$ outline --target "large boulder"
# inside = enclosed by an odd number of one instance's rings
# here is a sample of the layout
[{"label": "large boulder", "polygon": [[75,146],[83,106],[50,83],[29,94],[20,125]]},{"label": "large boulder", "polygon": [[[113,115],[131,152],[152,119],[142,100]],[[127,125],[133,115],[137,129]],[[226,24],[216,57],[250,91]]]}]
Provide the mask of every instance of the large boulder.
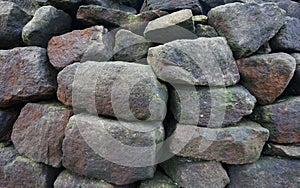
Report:
[{"label": "large boulder", "polygon": [[193,40],[178,40],[162,45],[155,47],[149,49],[147,61],[149,65],[151,65],[158,78],[172,84],[186,84],[212,86],[227,86],[236,84],[240,78],[236,64],[231,51],[225,39],[221,37],[216,37],[214,38],[200,38]]},{"label": "large boulder", "polygon": [[221,163],[213,161],[203,161],[177,157],[174,157],[160,164],[168,176],[170,176],[180,187],[201,188],[213,187],[216,188],[224,188],[230,181],[228,176],[226,172]]},{"label": "large boulder", "polygon": [[220,161],[227,164],[241,164],[252,163],[259,159],[262,150],[265,143],[268,139],[269,131],[258,124],[250,121],[241,121],[237,126],[225,128],[207,128],[177,124],[176,129],[171,138],[170,146],[170,151],[178,156],[196,158],[206,160],[211,160]]},{"label": "large boulder", "polygon": [[74,109],[87,111],[91,113],[104,115],[105,116],[115,117],[119,119],[130,121],[146,120],[150,121],[157,120],[164,120],[166,113],[166,105],[168,96],[166,86],[158,81],[150,66],[118,61],[116,62],[88,62],[81,64],[74,64],[60,72],[58,76],[58,99],[63,103],[67,105],[72,105]]},{"label": "large boulder", "polygon": [[12,134],[12,141],[15,147],[19,153],[27,156],[37,162],[39,162],[55,167],[61,167],[62,153],[61,149],[64,136],[64,131],[69,119],[72,114],[72,110],[65,107],[58,103],[28,103],[22,110],[16,122],[15,122]]},{"label": "large boulder", "polygon": [[272,54],[260,55],[251,56],[251,57],[238,60],[237,63],[241,77],[241,84],[247,88],[257,99],[258,102],[263,105],[268,104],[274,102],[276,98],[282,94],[285,89],[292,78],[294,74],[296,66],[296,62],[294,58],[288,54],[282,53],[276,53]]},{"label": "large boulder", "polygon": [[22,31],[22,29],[31,18],[32,17],[25,12],[16,4],[12,2],[4,1],[0,1],[0,20],[1,20],[0,24],[1,28],[0,33],[0,49],[7,49],[19,46],[23,44],[21,35]]},{"label": "large boulder", "polygon": [[230,177],[230,181],[229,188],[237,188],[244,187],[242,188],[264,187],[293,187],[295,188],[299,186],[300,182],[299,178],[300,174],[300,161],[298,160],[283,159],[272,157],[263,157],[256,162],[252,164],[242,165],[232,165],[228,166],[228,173]]},{"label": "large boulder", "polygon": [[65,136],[63,143],[63,166],[69,170],[76,173],[87,177],[101,179],[107,182],[122,185],[153,177],[155,170],[156,157],[158,148],[157,144],[164,140],[164,130],[161,122],[152,122],[148,123],[142,122],[137,122],[133,123],[127,122],[122,122],[85,114],[81,114],[71,117],[71,118],[66,129]]},{"label": "large boulder", "polygon": [[57,87],[56,78],[56,72],[53,67],[49,64],[47,56],[46,49],[41,48],[37,47],[26,47],[22,48],[16,48],[9,50],[0,50],[0,72],[1,70],[0,79],[0,107],[12,106],[15,104],[29,102],[37,100],[48,99],[54,97],[55,92]]},{"label": "large boulder", "polygon": [[12,109],[0,109],[0,142],[10,140],[10,137],[14,122],[15,122],[19,114],[20,113],[16,110]]},{"label": "large boulder", "polygon": [[63,34],[67,32],[71,29],[71,24],[72,20],[70,16],[61,10],[56,9],[55,7],[49,6],[43,6],[36,11],[32,20],[25,25],[22,32],[22,37],[24,42],[28,45],[36,46],[47,47],[48,41],[54,36]]},{"label": "large boulder", "polygon": [[174,90],[171,91],[171,98],[170,102],[171,110],[176,120],[181,124],[196,125],[210,127],[222,127],[224,126],[238,123],[242,118],[244,116],[251,114],[253,109],[255,105],[256,99],[245,88],[240,86],[236,86],[225,88],[215,88],[201,87],[193,88],[195,87],[176,86]]},{"label": "large boulder", "polygon": [[255,108],[253,114],[251,115],[251,119],[259,123],[270,131],[270,141],[278,143],[296,143],[300,142],[300,118],[299,114],[300,110],[300,97],[291,97],[277,101],[273,104],[262,106]]},{"label": "large boulder", "polygon": [[232,3],[216,7],[210,10],[208,14],[209,22],[217,31],[220,35],[226,38],[236,58],[246,57],[249,56],[255,52],[264,44],[272,38],[279,30],[283,26],[285,19],[285,11],[281,9],[274,3],[264,3],[260,4],[252,3]]}]

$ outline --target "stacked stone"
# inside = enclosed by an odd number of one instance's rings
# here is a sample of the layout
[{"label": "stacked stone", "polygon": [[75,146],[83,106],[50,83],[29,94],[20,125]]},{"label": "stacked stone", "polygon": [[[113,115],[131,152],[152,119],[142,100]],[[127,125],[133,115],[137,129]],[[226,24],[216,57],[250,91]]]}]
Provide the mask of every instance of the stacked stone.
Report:
[{"label": "stacked stone", "polygon": [[0,187],[170,187],[197,188],[205,187],[297,187],[300,183],[299,177],[300,157],[299,145],[300,141],[300,92],[299,87],[300,79],[300,2],[288,0],[146,0],[24,0],[1,0],[0,5],[0,65]]}]

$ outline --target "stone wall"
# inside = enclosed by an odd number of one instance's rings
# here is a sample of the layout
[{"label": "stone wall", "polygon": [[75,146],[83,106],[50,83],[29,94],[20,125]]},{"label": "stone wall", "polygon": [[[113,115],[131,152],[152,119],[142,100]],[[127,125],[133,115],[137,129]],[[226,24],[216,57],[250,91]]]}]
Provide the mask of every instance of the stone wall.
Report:
[{"label": "stone wall", "polygon": [[107,188],[114,187],[168,188],[182,187],[186,188],[281,187],[297,188],[300,184],[300,6],[299,1],[283,0],[146,0],[24,0],[1,0],[0,5],[0,176],[0,187],[8,188],[23,187],[55,187],[60,188],[83,187]]}]

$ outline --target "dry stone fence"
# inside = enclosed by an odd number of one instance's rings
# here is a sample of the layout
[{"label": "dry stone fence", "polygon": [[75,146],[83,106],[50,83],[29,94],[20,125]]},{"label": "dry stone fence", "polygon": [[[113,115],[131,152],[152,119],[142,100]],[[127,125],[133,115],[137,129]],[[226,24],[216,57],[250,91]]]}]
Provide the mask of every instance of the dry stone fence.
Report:
[{"label": "dry stone fence", "polygon": [[45,187],[64,188],[82,187],[97,188],[224,188],[251,188],[256,187],[271,188],[276,187],[299,188],[300,182],[300,0],[100,0],[0,0],[0,188],[41,188]]}]

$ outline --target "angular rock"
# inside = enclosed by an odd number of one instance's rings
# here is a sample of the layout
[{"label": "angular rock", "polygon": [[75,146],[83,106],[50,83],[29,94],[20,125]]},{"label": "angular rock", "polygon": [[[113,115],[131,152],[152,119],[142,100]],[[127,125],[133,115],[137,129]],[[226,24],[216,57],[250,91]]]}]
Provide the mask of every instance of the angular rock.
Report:
[{"label": "angular rock", "polygon": [[113,51],[114,51],[114,57],[113,55],[114,60],[119,61],[126,61],[130,62],[132,61],[136,61],[147,56],[148,50],[151,46],[152,44],[143,37],[135,34],[127,30],[121,29],[116,33],[115,38],[115,43]]},{"label": "angular rock", "polygon": [[11,109],[7,110],[3,109],[0,109],[0,142],[10,140],[10,137],[14,122],[15,122],[19,114],[19,112],[15,110]]},{"label": "angular rock", "polygon": [[178,188],[178,185],[177,185],[168,177],[161,172],[157,171],[152,179],[145,180],[141,181],[141,186],[140,184],[139,188],[159,188],[157,187],[166,188]]},{"label": "angular rock", "polygon": [[286,19],[286,23],[284,25],[280,30],[270,42],[271,47],[273,50],[280,51],[289,51],[300,52],[300,29],[299,31],[300,25],[300,19],[295,18],[291,17],[287,17]]},{"label": "angular rock", "polygon": [[291,56],[287,54],[283,53],[274,53],[272,54],[261,55],[251,56],[251,57],[238,60],[237,63],[241,77],[241,84],[247,88],[257,99],[258,102],[263,105],[272,103],[285,89],[292,78],[296,67],[296,63],[295,59]]},{"label": "angular rock", "polygon": [[108,37],[107,30],[102,26],[95,26],[82,30],[75,30],[69,33],[59,36],[54,37],[49,41],[47,50],[50,62],[56,69],[61,70],[67,66],[73,63],[81,61],[94,60],[101,61],[105,61],[109,60],[112,56],[108,42],[109,38]]},{"label": "angular rock", "polygon": [[120,122],[86,114],[80,114],[72,117],[69,122],[65,134],[65,138],[63,142],[63,163],[64,167],[73,172],[87,177],[101,179],[107,182],[122,185],[153,177],[155,170],[156,155],[157,143],[161,142],[164,138],[164,130],[161,122],[139,123]]},{"label": "angular rock", "polygon": [[299,1],[297,2],[290,0],[277,0],[275,1],[278,6],[286,11],[286,15],[292,17],[294,17],[300,19],[300,5]]},{"label": "angular rock", "polygon": [[300,86],[299,88],[300,82],[300,53],[293,53],[295,54],[291,54],[296,60],[296,69],[293,77],[289,83],[289,84],[286,88],[283,94],[284,95],[288,96],[291,95],[295,95],[300,96]]},{"label": "angular rock", "polygon": [[22,45],[23,44],[21,35],[22,31],[22,29],[31,18],[32,17],[25,12],[16,4],[12,2],[2,1],[0,1],[0,29],[1,27],[0,34],[0,49],[7,49]]},{"label": "angular rock", "polygon": [[13,188],[14,187],[32,187],[47,188],[52,186],[56,178],[60,171],[61,170],[44,165],[40,163],[36,163],[24,157],[18,155],[16,150],[11,147],[0,148],[0,173],[1,187]]},{"label": "angular rock", "polygon": [[147,61],[149,65],[151,65],[153,70],[159,79],[174,84],[185,84],[213,86],[227,86],[236,84],[240,78],[236,64],[231,51],[225,39],[221,37],[216,37],[214,38],[200,38],[193,40],[179,40],[168,43],[167,44],[155,47],[149,49]]},{"label": "angular rock", "polygon": [[1,0],[3,1],[7,1],[12,2],[16,4],[25,12],[29,15],[32,15],[33,16],[37,8],[35,6],[33,1],[31,0]]},{"label": "angular rock", "polygon": [[146,121],[161,120],[161,121],[165,118],[166,112],[166,105],[168,96],[166,86],[160,83],[157,79],[149,65],[143,65],[124,62],[87,62],[82,64],[75,64],[65,68],[65,69],[58,74],[58,99],[66,105],[72,105],[75,110],[79,110],[88,111],[89,113],[100,114],[106,116],[116,117],[123,120],[131,121],[148,120]]},{"label": "angular rock", "polygon": [[300,97],[290,97],[285,99],[277,101],[273,104],[262,106],[255,108],[253,114],[251,115],[251,119],[259,123],[270,131],[270,136],[269,140],[273,142],[285,144],[283,143],[295,143],[300,142],[300,119],[299,115],[300,109]]},{"label": "angular rock", "polygon": [[64,136],[64,131],[69,119],[72,114],[72,110],[65,107],[58,103],[28,103],[22,110],[20,115],[14,125],[12,136],[12,141],[15,147],[19,153],[27,156],[37,162],[41,162],[48,165],[55,167],[61,167],[62,153],[61,149]]},{"label": "angular rock", "polygon": [[195,125],[210,127],[214,127],[215,128],[238,123],[242,118],[244,116],[251,114],[253,109],[255,105],[256,99],[244,88],[240,86],[237,86],[225,88],[214,88],[198,87],[196,88],[192,87],[176,86],[174,90],[171,91],[171,100],[170,102],[171,106],[171,110],[175,118],[180,124]]},{"label": "angular rock", "polygon": [[65,170],[61,172],[55,181],[54,186],[54,188],[60,188],[79,187],[91,187],[98,188],[96,187],[103,188],[112,188],[116,187],[112,185],[103,181],[103,180],[90,179],[82,176],[79,176],[73,173],[68,171],[69,170]]},{"label": "angular rock", "polygon": [[263,150],[263,154],[268,155],[276,156],[280,156],[290,158],[300,159],[300,148],[299,146],[289,145],[282,145],[271,143],[267,143],[269,144],[266,144]]},{"label": "angular rock", "polygon": [[232,165],[228,166],[228,172],[230,177],[230,181],[229,188],[238,188],[242,187],[246,188],[261,187],[298,187],[300,183],[299,177],[300,175],[300,161],[298,160],[283,159],[271,157],[263,157],[256,162],[252,164],[242,165],[236,165],[238,166]]},{"label": "angular rock", "polygon": [[249,3],[232,3],[216,7],[210,10],[208,14],[209,22],[217,31],[220,35],[226,38],[236,58],[246,57],[249,56],[259,49],[259,48],[273,37],[276,36],[275,35],[283,25],[285,20],[285,11],[281,9],[274,3],[265,3],[261,4]]},{"label": "angular rock", "polygon": [[200,5],[199,1],[189,0],[181,1],[183,0],[145,0],[143,5],[140,11],[143,12],[149,10],[156,10],[156,9],[168,11],[175,11],[183,9],[190,9],[192,10],[194,14],[203,14],[203,12],[201,4]]},{"label": "angular rock", "polygon": [[24,42],[28,45],[47,47],[48,42],[51,38],[51,37],[63,34],[67,32],[71,29],[71,24],[72,20],[70,16],[61,10],[56,9],[55,7],[49,6],[43,6],[36,11],[32,20],[25,25],[22,32],[22,38]]},{"label": "angular rock", "polygon": [[216,31],[213,27],[207,25],[197,24],[195,30],[196,35],[199,37],[218,37],[218,33]]},{"label": "angular rock", "polygon": [[269,131],[258,124],[250,121],[241,121],[236,127],[220,128],[209,128],[197,127],[190,125],[182,125],[178,124],[173,137],[170,143],[170,151],[178,156],[196,158],[206,160],[214,160],[226,163],[227,164],[239,164],[252,163],[258,159],[265,143],[267,140],[269,135]]},{"label": "angular rock", "polygon": [[9,50],[0,50],[0,73],[0,107],[14,106],[14,104],[52,98],[56,91],[57,86],[56,79],[56,72],[52,66],[48,62],[47,54],[45,49],[37,47],[26,47],[22,48],[16,48]]},{"label": "angular rock", "polygon": [[184,10],[178,11],[168,15],[163,16],[152,21],[150,21],[145,30],[144,33],[145,38],[152,42],[159,43],[165,43],[180,39],[196,39],[197,37],[193,32],[194,30],[193,15],[191,10],[186,9]]},{"label": "angular rock", "polygon": [[168,176],[169,176],[177,183],[182,187],[208,188],[207,187],[223,188],[230,182],[229,178],[226,172],[221,163],[213,161],[199,161],[186,158],[173,157],[164,163],[160,164]]}]

